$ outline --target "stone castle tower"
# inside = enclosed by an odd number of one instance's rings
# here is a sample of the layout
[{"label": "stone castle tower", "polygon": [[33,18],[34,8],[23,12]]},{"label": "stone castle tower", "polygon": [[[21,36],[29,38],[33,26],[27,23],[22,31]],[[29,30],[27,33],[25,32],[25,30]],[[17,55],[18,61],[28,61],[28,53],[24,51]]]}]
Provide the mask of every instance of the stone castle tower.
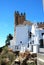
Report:
[{"label": "stone castle tower", "polygon": [[15,26],[21,24],[23,24],[24,20],[25,22],[26,17],[25,13],[21,13],[21,14],[17,11],[15,11],[15,16],[14,14],[15,18]]}]

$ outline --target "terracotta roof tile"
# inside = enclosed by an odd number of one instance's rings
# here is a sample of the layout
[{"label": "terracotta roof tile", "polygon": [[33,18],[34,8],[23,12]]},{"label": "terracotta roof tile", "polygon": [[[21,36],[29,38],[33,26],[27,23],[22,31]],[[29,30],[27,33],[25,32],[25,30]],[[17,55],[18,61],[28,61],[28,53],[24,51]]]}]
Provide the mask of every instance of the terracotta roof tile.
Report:
[{"label": "terracotta roof tile", "polygon": [[30,25],[34,24],[30,21],[26,21],[28,20],[24,21],[24,23],[22,24],[27,25],[25,24]]},{"label": "terracotta roof tile", "polygon": [[44,24],[38,24],[39,29],[40,28],[44,28]]}]

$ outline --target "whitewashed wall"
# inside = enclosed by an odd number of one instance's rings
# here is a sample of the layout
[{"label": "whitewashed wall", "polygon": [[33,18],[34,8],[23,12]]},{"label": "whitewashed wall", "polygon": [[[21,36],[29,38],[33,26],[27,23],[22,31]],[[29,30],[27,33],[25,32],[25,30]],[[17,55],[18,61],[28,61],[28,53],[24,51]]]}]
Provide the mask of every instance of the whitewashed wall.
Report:
[{"label": "whitewashed wall", "polygon": [[28,25],[28,29],[30,33],[31,31],[32,26],[30,25]]},{"label": "whitewashed wall", "polygon": [[20,41],[22,41],[22,44],[25,44],[23,45],[27,44],[28,40],[28,26],[26,25],[20,25],[16,27],[16,42],[17,44],[21,44]]}]

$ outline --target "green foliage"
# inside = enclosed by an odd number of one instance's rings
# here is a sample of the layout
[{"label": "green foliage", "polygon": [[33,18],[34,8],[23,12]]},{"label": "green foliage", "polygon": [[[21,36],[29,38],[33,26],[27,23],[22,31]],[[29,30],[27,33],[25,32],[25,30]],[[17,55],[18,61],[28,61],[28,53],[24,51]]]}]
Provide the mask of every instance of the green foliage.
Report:
[{"label": "green foliage", "polygon": [[10,44],[10,40],[14,39],[13,38],[13,37],[10,33],[7,37],[6,42],[5,40],[6,45],[9,45]]},{"label": "green foliage", "polygon": [[26,65],[37,65],[34,63],[29,63]]},{"label": "green foliage", "polygon": [[8,51],[8,47],[6,45],[3,49],[4,53],[7,53]]},{"label": "green foliage", "polygon": [[6,63],[6,65],[12,65],[10,64],[14,61],[12,60],[15,60],[16,56],[15,57],[15,53],[8,51],[8,47],[6,46],[4,47],[3,48],[2,53],[0,55],[0,64],[4,64],[5,63],[7,58],[9,59],[9,62]]}]

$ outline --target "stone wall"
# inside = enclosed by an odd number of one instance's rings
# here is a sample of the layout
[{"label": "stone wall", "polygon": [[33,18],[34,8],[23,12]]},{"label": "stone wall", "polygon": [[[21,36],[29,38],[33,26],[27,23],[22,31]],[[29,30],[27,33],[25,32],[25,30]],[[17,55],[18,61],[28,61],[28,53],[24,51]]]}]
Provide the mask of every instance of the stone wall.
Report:
[{"label": "stone wall", "polygon": [[44,54],[42,53],[38,53],[37,56],[37,65],[44,65]]},{"label": "stone wall", "polygon": [[21,14],[17,11],[15,11],[15,16],[14,14],[15,18],[14,16],[15,22],[15,26],[21,24],[23,24],[24,20],[25,22],[26,16],[25,18],[25,13],[21,13]]}]

